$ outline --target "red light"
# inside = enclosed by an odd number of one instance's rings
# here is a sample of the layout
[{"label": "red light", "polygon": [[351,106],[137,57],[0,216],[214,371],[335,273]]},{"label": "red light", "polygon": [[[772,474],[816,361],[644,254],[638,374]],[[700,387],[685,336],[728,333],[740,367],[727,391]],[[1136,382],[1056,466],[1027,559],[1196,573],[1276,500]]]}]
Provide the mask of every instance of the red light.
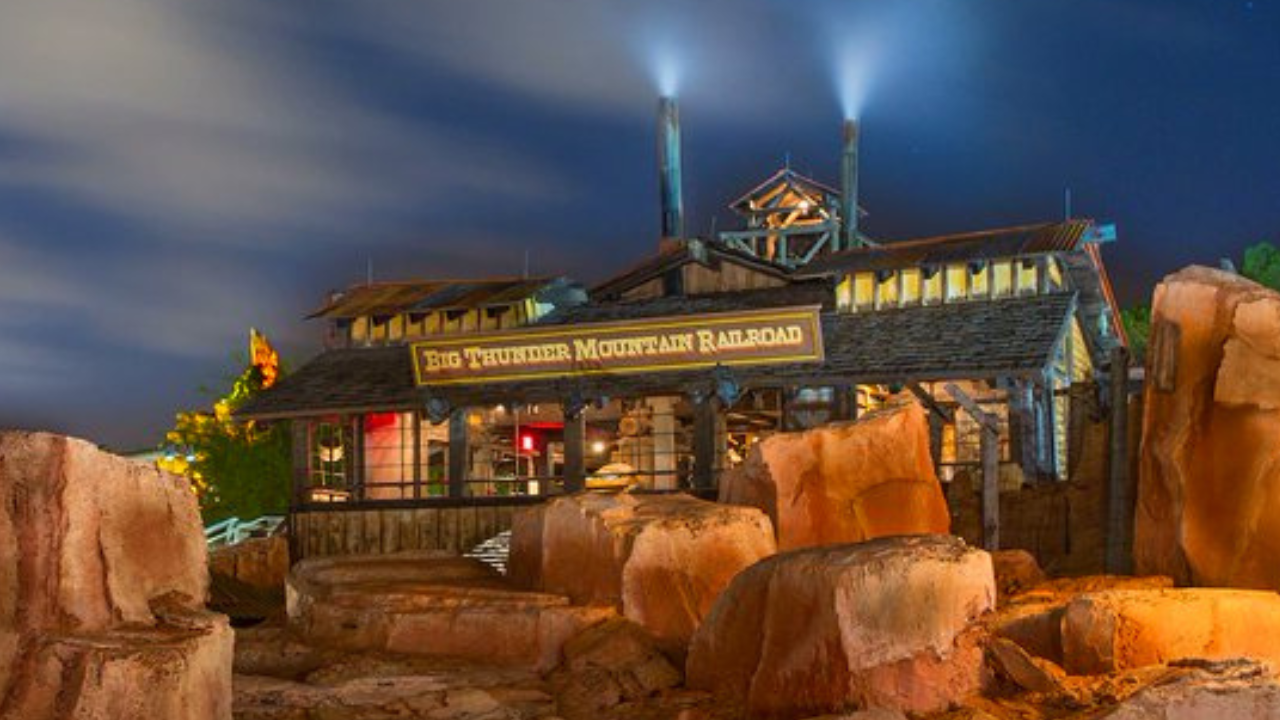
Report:
[{"label": "red light", "polygon": [[530,435],[522,435],[520,442],[522,451],[534,451],[534,438]]}]

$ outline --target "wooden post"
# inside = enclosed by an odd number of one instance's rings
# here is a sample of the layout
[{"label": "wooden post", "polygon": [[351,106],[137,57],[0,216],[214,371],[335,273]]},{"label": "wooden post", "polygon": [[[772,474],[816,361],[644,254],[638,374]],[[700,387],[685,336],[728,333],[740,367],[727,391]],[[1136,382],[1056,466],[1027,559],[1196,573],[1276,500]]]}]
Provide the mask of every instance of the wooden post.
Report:
[{"label": "wooden post", "polygon": [[452,411],[449,417],[449,475],[448,479],[449,489],[449,496],[453,498],[460,498],[466,496],[466,478],[468,471],[470,453],[469,442],[469,428],[467,422],[467,413],[465,408],[460,408]]},{"label": "wooden post", "polygon": [[1122,346],[1112,350],[1110,356],[1110,390],[1111,406],[1109,436],[1108,529],[1106,539],[1106,568],[1109,573],[1126,574],[1130,573],[1133,520],[1133,502],[1129,474],[1128,431],[1128,377],[1129,359],[1128,350]]},{"label": "wooden post", "polygon": [[945,389],[981,427],[980,442],[980,451],[982,463],[982,496],[983,544],[985,549],[992,551],[999,549],[999,428],[997,416],[981,409],[975,401],[954,384],[948,383]]},{"label": "wooden post", "polygon": [[305,502],[310,483],[309,468],[311,455],[310,450],[310,421],[305,419],[296,419],[291,421],[292,446],[291,453],[293,488],[291,495],[291,509],[297,507]]},{"label": "wooden post", "polygon": [[412,496],[416,499],[422,497],[422,461],[423,457],[421,452],[422,436],[421,428],[422,416],[420,412],[415,411],[411,414],[412,420],[412,440],[413,444],[412,455]]},{"label": "wooden post", "polygon": [[566,405],[564,412],[564,485],[566,493],[580,492],[585,486],[585,412],[580,409],[576,411]]},{"label": "wooden post", "polygon": [[695,399],[694,451],[695,455],[693,483],[694,488],[701,490],[715,488],[715,476],[717,456],[717,419],[719,401],[715,396]]}]

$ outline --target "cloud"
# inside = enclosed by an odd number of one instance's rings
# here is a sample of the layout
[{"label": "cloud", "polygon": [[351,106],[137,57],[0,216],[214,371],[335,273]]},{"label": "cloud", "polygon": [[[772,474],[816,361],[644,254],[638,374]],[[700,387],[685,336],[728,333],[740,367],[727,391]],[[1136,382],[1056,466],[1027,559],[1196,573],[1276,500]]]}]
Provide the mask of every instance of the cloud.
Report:
[{"label": "cloud", "polygon": [[315,243],[337,236],[351,241],[372,216],[409,207],[434,193],[443,204],[481,189],[492,197],[543,198],[564,188],[568,182],[522,158],[500,142],[370,107],[325,74],[326,67],[302,43],[297,11],[257,11],[248,0],[225,0],[216,7],[156,0],[15,0],[6,3],[0,33],[0,136],[40,150],[0,160],[0,186],[48,193],[162,232],[167,240],[252,244],[281,239],[291,232],[316,232]]}]

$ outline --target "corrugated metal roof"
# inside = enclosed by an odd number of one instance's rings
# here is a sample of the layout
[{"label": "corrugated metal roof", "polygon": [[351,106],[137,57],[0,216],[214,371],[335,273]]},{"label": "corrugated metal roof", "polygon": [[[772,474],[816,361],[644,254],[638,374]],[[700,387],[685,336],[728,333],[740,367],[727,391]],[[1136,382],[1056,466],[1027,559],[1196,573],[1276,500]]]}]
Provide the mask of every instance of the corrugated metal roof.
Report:
[{"label": "corrugated metal roof", "polygon": [[510,304],[521,301],[562,280],[554,278],[502,278],[475,280],[436,280],[397,282],[385,282],[355,286],[341,294],[307,317],[343,318],[456,309],[470,309]]},{"label": "corrugated metal roof", "polygon": [[645,282],[662,275],[667,271],[690,262],[697,262],[710,267],[722,262],[729,262],[780,278],[785,278],[789,275],[786,269],[752,255],[727,246],[720,242],[692,239],[675,246],[669,247],[591,288],[591,295],[598,298],[618,295]]},{"label": "corrugated metal roof", "polygon": [[798,276],[824,275],[840,272],[868,271],[1072,251],[1078,249],[1093,221],[1081,219],[901,241],[887,241],[875,247],[856,248],[821,256],[796,272]]}]

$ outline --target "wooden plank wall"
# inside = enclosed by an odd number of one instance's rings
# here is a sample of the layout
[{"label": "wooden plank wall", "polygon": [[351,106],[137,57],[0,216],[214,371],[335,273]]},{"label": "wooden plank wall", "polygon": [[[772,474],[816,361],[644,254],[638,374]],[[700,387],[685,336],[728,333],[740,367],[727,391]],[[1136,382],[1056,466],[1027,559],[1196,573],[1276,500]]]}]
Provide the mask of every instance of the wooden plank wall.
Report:
[{"label": "wooden plank wall", "polygon": [[300,511],[291,515],[294,562],[309,557],[355,554],[385,554],[410,550],[445,550],[457,553],[466,552],[485,540],[511,528],[513,515],[519,506],[486,505],[469,507],[423,507],[415,508]]}]

